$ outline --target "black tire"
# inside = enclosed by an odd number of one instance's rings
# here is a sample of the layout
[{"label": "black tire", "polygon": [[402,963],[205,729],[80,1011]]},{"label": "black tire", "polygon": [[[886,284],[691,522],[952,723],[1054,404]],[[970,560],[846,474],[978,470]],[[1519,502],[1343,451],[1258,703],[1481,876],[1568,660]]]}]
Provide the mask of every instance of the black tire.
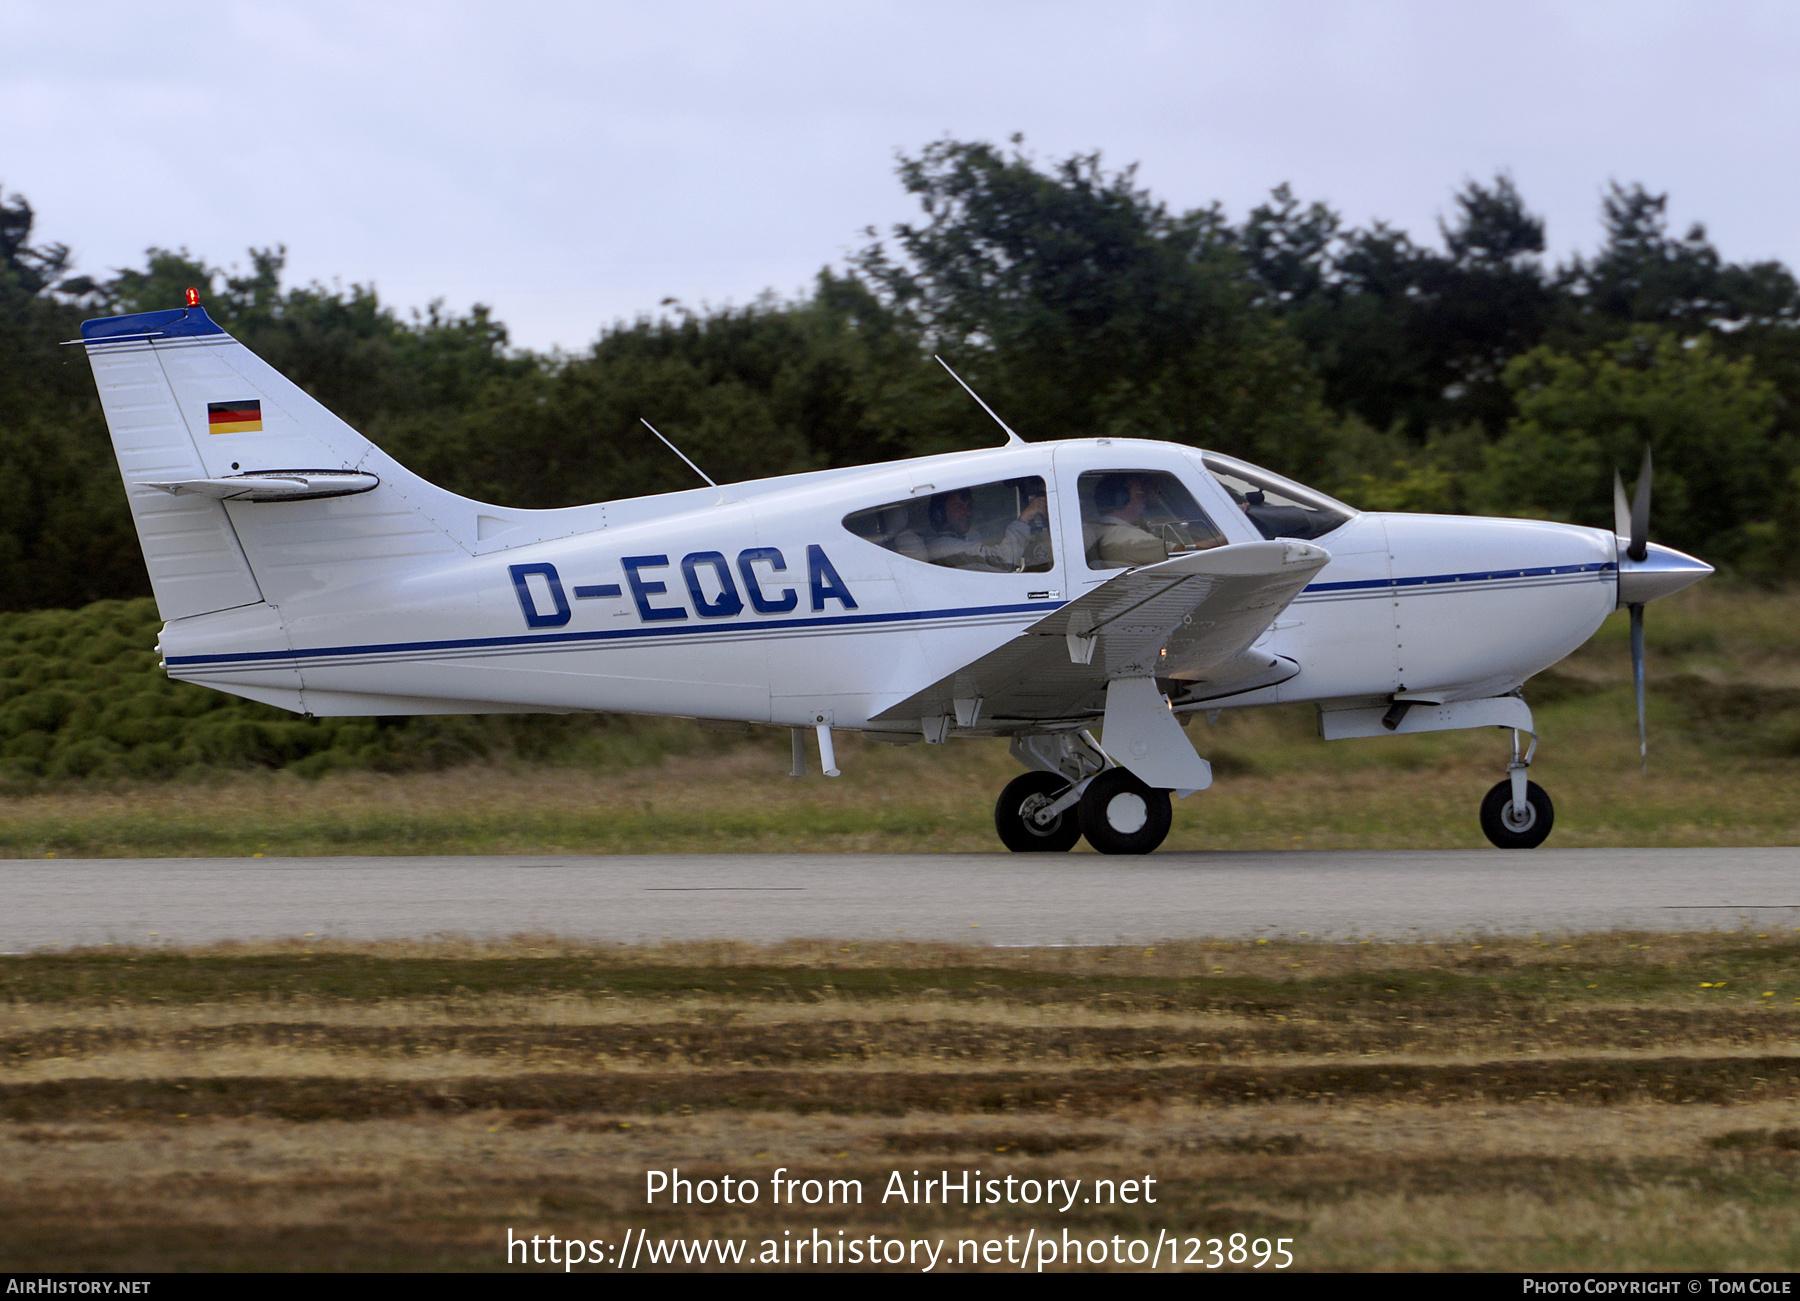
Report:
[{"label": "black tire", "polygon": [[1052,801],[1070,787],[1069,781],[1059,775],[1041,771],[1031,771],[1016,777],[1003,789],[995,808],[995,825],[1001,842],[1013,852],[1067,852],[1080,839],[1081,831],[1075,807],[1065,809],[1046,825],[1034,823],[1028,815],[1035,808]]},{"label": "black tire", "polygon": [[1526,806],[1523,816],[1513,815],[1512,780],[1506,779],[1494,786],[1483,799],[1479,814],[1482,831],[1494,845],[1503,849],[1532,849],[1543,843],[1553,827],[1554,811],[1551,799],[1541,787],[1531,781],[1526,784]]},{"label": "black tire", "polygon": [[1169,832],[1172,819],[1170,792],[1149,787],[1123,767],[1114,767],[1096,776],[1085,790],[1079,806],[1081,832],[1096,851],[1109,854],[1148,854],[1160,846]]}]

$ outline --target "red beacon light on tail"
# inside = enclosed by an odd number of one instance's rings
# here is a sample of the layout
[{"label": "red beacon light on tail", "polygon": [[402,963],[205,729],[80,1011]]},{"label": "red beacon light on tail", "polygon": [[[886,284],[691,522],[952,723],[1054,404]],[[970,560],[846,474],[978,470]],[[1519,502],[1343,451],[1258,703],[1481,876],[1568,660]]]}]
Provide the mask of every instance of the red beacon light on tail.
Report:
[{"label": "red beacon light on tail", "polygon": [[190,308],[199,306],[199,296],[197,288],[190,287],[185,290],[185,305]]}]

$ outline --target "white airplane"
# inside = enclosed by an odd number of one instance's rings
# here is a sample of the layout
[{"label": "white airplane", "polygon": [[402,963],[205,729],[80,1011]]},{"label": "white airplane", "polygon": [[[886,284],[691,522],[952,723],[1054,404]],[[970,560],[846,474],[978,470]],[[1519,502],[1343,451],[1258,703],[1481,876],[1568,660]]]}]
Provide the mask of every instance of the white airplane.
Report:
[{"label": "white airplane", "polygon": [[1551,831],[1552,801],[1527,775],[1537,736],[1520,684],[1581,646],[1615,607],[1631,608],[1642,717],[1642,605],[1712,573],[1700,560],[1647,542],[1648,466],[1630,506],[1616,486],[1617,532],[1537,521],[1364,512],[1232,457],[1167,443],[1104,438],[1028,444],[1013,433],[997,448],[778,477],[564,509],[519,511],[462,498],[413,475],[224,332],[188,292],[188,307],[87,321],[82,329],[164,626],[158,648],[170,676],[313,716],[613,711],[790,727],[796,777],[813,731],[823,772],[836,777],[835,729],[898,745],[1004,735],[1027,771],[1004,788],[995,813],[1000,840],[1011,850],[1151,852],[1170,829],[1170,797],[1208,788],[1213,776],[1182,730],[1194,713],[1298,701],[1314,703],[1326,739],[1492,726],[1512,732],[1507,775],[1482,800],[1479,822],[1496,846],[1535,847]]}]

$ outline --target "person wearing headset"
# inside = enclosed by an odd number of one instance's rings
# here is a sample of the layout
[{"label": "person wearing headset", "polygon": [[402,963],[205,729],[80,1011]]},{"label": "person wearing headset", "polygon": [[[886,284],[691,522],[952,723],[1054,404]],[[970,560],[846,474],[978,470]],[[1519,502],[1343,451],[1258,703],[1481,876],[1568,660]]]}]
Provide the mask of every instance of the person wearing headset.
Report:
[{"label": "person wearing headset", "polygon": [[1030,546],[1033,523],[1047,518],[1046,498],[1040,493],[1029,498],[1017,518],[1009,522],[1002,537],[994,543],[985,542],[979,529],[975,528],[972,490],[964,488],[935,494],[929,501],[927,517],[933,533],[925,539],[926,558],[933,564],[992,572],[1013,572],[1021,569]]},{"label": "person wearing headset", "polygon": [[1168,548],[1164,539],[1142,527],[1144,516],[1157,500],[1155,488],[1143,475],[1117,473],[1104,476],[1095,487],[1094,503],[1101,515],[1092,527],[1093,536],[1087,547],[1091,566],[1097,568],[1134,567],[1157,563],[1168,558]]}]

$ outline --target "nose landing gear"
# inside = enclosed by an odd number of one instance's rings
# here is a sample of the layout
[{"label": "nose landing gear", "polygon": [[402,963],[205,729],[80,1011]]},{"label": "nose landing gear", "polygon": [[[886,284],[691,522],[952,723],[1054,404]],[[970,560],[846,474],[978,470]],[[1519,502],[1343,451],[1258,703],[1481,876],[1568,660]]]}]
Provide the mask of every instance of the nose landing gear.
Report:
[{"label": "nose landing gear", "polygon": [[1503,780],[1489,791],[1481,804],[1480,820],[1483,831],[1495,846],[1505,849],[1531,849],[1543,843],[1552,828],[1554,816],[1553,804],[1546,792],[1534,782],[1526,782],[1526,797],[1522,805],[1514,801],[1511,782]]},{"label": "nose landing gear", "polygon": [[1535,734],[1529,749],[1521,757],[1519,733],[1515,728],[1512,738],[1512,757],[1508,767],[1508,777],[1494,786],[1483,799],[1479,815],[1482,830],[1492,844],[1502,849],[1531,849],[1543,843],[1553,827],[1554,811],[1551,799],[1543,789],[1525,776],[1536,747]]}]

